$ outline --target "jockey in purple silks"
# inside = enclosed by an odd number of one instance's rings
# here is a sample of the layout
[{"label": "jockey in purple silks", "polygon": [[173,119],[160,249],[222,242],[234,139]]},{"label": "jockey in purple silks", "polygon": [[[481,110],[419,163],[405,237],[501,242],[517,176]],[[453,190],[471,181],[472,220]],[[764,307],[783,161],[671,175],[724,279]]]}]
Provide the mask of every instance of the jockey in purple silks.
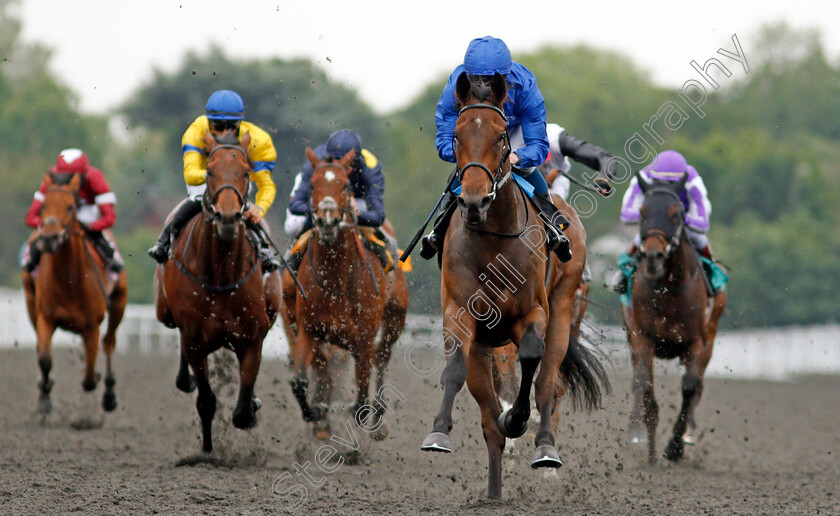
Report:
[{"label": "jockey in purple silks", "polygon": [[[686,236],[699,254],[711,260],[713,259],[706,234],[710,226],[709,218],[712,209],[704,182],[694,167],[688,164],[685,158],[676,150],[668,150],[659,154],[650,164],[640,171],[640,175],[646,182],[663,181],[675,182],[680,180],[687,171],[688,175],[685,188],[680,195],[685,211]],[[635,176],[631,181],[624,196],[620,218],[623,224],[638,224],[641,218],[640,209],[643,203],[644,195]],[[641,244],[641,234],[637,233],[632,244],[626,253],[631,257],[635,257]],[[621,274],[615,289],[620,292],[626,291],[627,278]]]}]

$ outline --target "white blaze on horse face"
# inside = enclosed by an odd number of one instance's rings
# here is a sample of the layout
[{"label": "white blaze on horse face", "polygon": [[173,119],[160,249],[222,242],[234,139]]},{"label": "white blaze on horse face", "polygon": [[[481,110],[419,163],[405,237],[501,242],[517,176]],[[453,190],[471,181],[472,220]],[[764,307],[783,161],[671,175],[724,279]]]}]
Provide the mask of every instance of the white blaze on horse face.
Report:
[{"label": "white blaze on horse face", "polygon": [[324,176],[326,181],[328,182],[332,182],[336,177],[335,173],[331,171],[327,171]]}]

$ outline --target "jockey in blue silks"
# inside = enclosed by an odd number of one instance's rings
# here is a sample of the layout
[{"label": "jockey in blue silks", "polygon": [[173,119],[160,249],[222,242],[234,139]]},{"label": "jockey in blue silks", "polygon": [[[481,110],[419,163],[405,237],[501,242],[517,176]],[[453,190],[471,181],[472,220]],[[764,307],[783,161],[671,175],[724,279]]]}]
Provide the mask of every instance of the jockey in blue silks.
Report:
[{"label": "jockey in blue silks", "polygon": [[[381,244],[367,246],[377,254],[387,271],[398,258],[397,241],[381,229],[386,217],[384,200],[385,180],[381,164],[375,155],[367,149],[363,148],[360,136],[350,129],[340,129],[331,134],[326,142],[312,150],[320,160],[338,160],[353,149],[356,153],[348,176],[358,226],[366,241]],[[297,236],[296,242],[286,254],[285,259],[292,270],[297,270],[309,239],[309,231],[313,226],[310,202],[310,183],[313,172],[312,164],[307,159],[295,180],[295,184],[288,207],[285,228],[287,232]]]},{"label": "jockey in blue silks", "polygon": [[[470,41],[463,62],[452,72],[437,104],[435,119],[437,128],[436,145],[440,158],[451,163],[456,163],[453,142],[454,131],[459,113],[458,101],[455,95],[455,85],[461,73],[466,73],[470,80],[486,80],[497,73],[504,76],[508,86],[507,93],[508,97],[503,106],[512,150],[510,157],[513,172],[525,180],[533,189],[533,200],[546,223],[549,248],[556,252],[563,262],[571,258],[568,240],[562,233],[561,223],[565,220],[551,201],[548,186],[542,174],[536,171],[536,167],[545,161],[549,152],[549,144],[546,133],[546,112],[543,98],[533,73],[519,63],[512,61],[509,49],[502,40],[488,36]],[[431,233],[423,238],[421,256],[430,260],[441,248],[448,223],[456,205],[457,194],[449,191],[443,210]],[[455,190],[460,186],[457,177],[451,190]]]}]

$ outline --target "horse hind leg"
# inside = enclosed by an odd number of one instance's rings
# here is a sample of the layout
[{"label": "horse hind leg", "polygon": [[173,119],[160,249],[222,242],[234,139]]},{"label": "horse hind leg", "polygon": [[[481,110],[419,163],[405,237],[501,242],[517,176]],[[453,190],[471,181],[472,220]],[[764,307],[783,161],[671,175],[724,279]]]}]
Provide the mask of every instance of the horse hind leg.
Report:
[{"label": "horse hind leg", "polygon": [[189,362],[194,372],[197,385],[198,393],[196,400],[196,408],[201,421],[202,433],[202,451],[209,454],[213,450],[212,439],[212,423],[216,410],[216,398],[211,388],[209,383],[206,357],[194,357],[190,356]]},{"label": "horse hind leg", "polygon": [[336,367],[338,360],[336,350],[339,348],[330,348],[329,343],[324,346],[318,346],[315,351],[312,362],[315,373],[315,386],[312,398],[312,408],[315,414],[315,419],[313,429],[313,434],[316,439],[321,440],[330,439],[330,428],[328,416],[333,387],[332,368]]},{"label": "horse hind leg", "polygon": [[116,335],[117,329],[123,317],[127,299],[126,292],[126,282],[124,273],[121,275],[117,285],[110,297],[110,302],[108,310],[108,320],[106,332],[103,338],[102,345],[106,360],[105,391],[103,395],[102,406],[105,411],[110,412],[116,409],[117,405],[116,395],[114,389],[116,381],[112,368],[112,359],[116,343]]},{"label": "horse hind leg", "polygon": [[181,390],[182,392],[189,393],[193,392],[196,388],[196,383],[194,375],[190,372],[189,365],[186,355],[182,351],[180,354],[180,359],[179,370],[177,374],[175,384],[177,389]]},{"label": "horse hind leg", "polygon": [[500,430],[505,437],[514,439],[520,437],[527,429],[527,425],[530,414],[530,393],[535,373],[545,353],[545,341],[539,336],[533,324],[525,332],[519,340],[519,357],[522,374],[519,391],[511,409],[507,410],[499,416],[498,423]]}]

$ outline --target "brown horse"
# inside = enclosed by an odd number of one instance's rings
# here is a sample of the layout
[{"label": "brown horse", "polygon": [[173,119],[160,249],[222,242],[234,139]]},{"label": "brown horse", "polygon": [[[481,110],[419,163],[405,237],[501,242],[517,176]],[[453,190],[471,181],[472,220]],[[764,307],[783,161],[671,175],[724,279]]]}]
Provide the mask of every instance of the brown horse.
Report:
[{"label": "brown horse", "polygon": [[207,356],[224,346],[236,354],[240,368],[240,391],[231,422],[239,429],[251,429],[256,423],[260,401],[253,394],[260,365],[263,340],[276,319],[279,308],[279,275],[275,273],[263,279],[258,251],[258,241],[246,228],[244,222],[251,167],[246,153],[251,135],[245,135],[240,143],[230,132],[214,139],[209,133],[204,136],[207,147],[207,188],[202,201],[202,212],[184,227],[181,238],[173,244],[173,259],[157,267],[155,274],[155,300],[158,318],[165,326],[179,329],[181,342],[181,360],[175,386],[187,393],[198,387],[196,406],[201,420],[204,452],[212,452],[211,424],[216,410],[216,399],[209,384]]},{"label": "brown horse", "polygon": [[85,371],[82,385],[85,392],[96,389],[99,377],[95,369],[99,344],[100,326],[107,311],[109,323],[101,344],[106,357],[105,390],[101,404],[106,411],[113,411],[117,405],[114,389],[115,381],[112,369],[112,356],[116,342],[116,330],[122,320],[127,300],[127,276],[123,269],[115,283],[107,280],[104,264],[95,251],[76,217],[79,191],[83,177],[77,174],[47,174],[44,179],[47,187],[41,213],[42,225],[32,236],[42,251],[39,267],[35,276],[23,270],[22,279],[29,316],[37,334],[38,361],[42,376],[39,386],[40,392],[38,412],[45,414],[51,412],[50,392],[54,384],[49,375],[52,367],[51,339],[57,327],[80,335],[84,341],[85,355]]},{"label": "brown horse", "polygon": [[[495,499],[501,496],[501,459],[506,437],[515,438],[525,433],[530,412],[530,393],[537,367],[536,402],[542,421],[535,437],[536,452],[531,467],[559,467],[561,463],[549,423],[556,404],[558,370],[572,394],[591,408],[599,405],[601,392],[599,380],[606,382],[602,367],[591,353],[569,337],[575,294],[580,283],[586,254],[585,233],[575,212],[564,201],[554,200],[572,224],[567,231],[574,257],[566,264],[546,256],[544,231],[537,212],[511,178],[509,139],[502,105],[508,95],[504,78],[498,74],[489,82],[472,82],[463,73],[456,82],[456,94],[461,106],[454,134],[460,192],[458,202],[461,217],[454,217],[446,233],[442,257],[441,299],[444,318],[444,343],[448,361],[440,379],[444,390],[440,413],[435,417],[433,430],[422,443],[422,450],[451,452],[452,404],[464,381],[481,409],[483,433],[489,456],[488,496]],[[510,339],[516,344],[523,375],[513,408],[503,413],[492,380],[492,349],[504,345]],[[539,246],[534,245],[533,237],[538,236]]]},{"label": "brown horse", "polygon": [[[306,294],[306,298],[296,293],[289,272],[285,271],[283,315],[284,323],[290,342],[290,359],[294,374],[291,384],[293,393],[301,407],[303,420],[314,423],[314,436],[323,440],[330,436],[327,414],[331,397],[332,379],[328,364],[332,345],[349,352],[354,357],[357,389],[357,403],[352,410],[358,419],[365,418],[372,412],[369,428],[377,428],[371,435],[379,440],[388,434],[382,416],[385,406],[380,398],[384,384],[384,373],[391,356],[391,349],[404,328],[408,302],[408,287],[403,273],[397,266],[387,275],[371,250],[364,248],[352,212],[348,171],[355,154],[352,150],[338,161],[320,161],[311,149],[307,148],[306,155],[313,168],[310,186],[310,198],[314,228],[298,273],[298,278]],[[370,373],[374,363],[377,369],[376,393],[373,405],[368,405]],[[315,366],[316,384],[311,404],[308,398],[307,367]],[[381,339],[378,346],[374,345],[375,336],[381,327]]]},{"label": "brown horse", "polygon": [[679,358],[686,367],[682,382],[683,403],[665,452],[666,459],[677,461],[683,457],[685,444],[694,444],[691,430],[696,427],[694,413],[702,393],[705,368],[710,360],[718,323],[726,302],[726,291],[720,292],[709,300],[698,256],[685,235],[684,208],[679,196],[685,186],[686,176],[676,183],[648,184],[637,173],[637,179],[645,196],[641,210],[641,234],[640,263],[634,274],[630,305],[623,307],[623,316],[629,342],[634,373],[632,387],[634,401],[629,430],[629,441],[636,443],[647,442],[650,462],[655,462],[655,433],[658,422],[658,409],[653,390],[653,357],[665,359]]}]

